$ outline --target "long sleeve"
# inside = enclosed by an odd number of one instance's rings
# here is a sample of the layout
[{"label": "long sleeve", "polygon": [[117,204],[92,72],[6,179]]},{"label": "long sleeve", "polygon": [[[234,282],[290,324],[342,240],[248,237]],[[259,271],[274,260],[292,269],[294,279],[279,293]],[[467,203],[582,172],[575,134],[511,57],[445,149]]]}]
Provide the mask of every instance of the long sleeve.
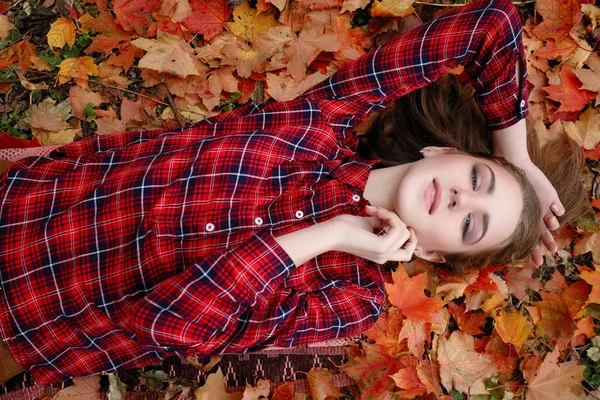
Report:
[{"label": "long sleeve", "polygon": [[522,66],[526,65],[521,38],[522,25],[517,8],[508,0],[487,0],[474,2],[454,10],[417,28],[398,36],[377,49],[366,54],[348,65],[329,78],[303,94],[306,99],[318,100],[320,109],[338,126],[349,126],[353,116],[359,119],[363,115],[389,105],[392,101],[435,80],[448,71],[462,64],[476,91],[476,99],[493,131],[513,125],[527,115],[526,96],[526,68],[521,68],[520,84],[516,78],[516,64],[519,59]]},{"label": "long sleeve", "polygon": [[[326,340],[360,332],[374,323],[378,316],[383,293],[379,286],[371,282],[362,282],[365,286],[339,281],[333,282],[324,290],[305,293],[283,290],[284,294],[275,294],[277,302],[267,301],[279,288],[283,281],[296,267],[291,260],[268,231],[261,231],[242,244],[226,252],[208,255],[181,273],[161,283],[130,310],[131,320],[130,328],[141,343],[148,347],[185,354],[213,354],[226,349],[230,352],[262,347],[263,342],[291,346]],[[250,315],[251,309],[260,310],[272,318],[262,318],[257,315]]]}]

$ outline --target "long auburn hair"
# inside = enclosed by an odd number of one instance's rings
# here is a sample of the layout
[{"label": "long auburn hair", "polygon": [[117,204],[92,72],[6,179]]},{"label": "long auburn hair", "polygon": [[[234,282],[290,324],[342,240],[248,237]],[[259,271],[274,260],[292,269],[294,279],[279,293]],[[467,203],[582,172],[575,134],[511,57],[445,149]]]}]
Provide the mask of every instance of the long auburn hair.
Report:
[{"label": "long auburn hair", "polygon": [[[453,273],[461,273],[490,264],[500,265],[511,264],[524,259],[532,253],[539,240],[540,206],[534,189],[522,171],[502,157],[492,155],[492,134],[488,128],[486,120],[474,99],[474,89],[470,85],[462,83],[453,75],[446,75],[440,79],[395,101],[393,105],[373,115],[357,128],[357,135],[363,135],[359,143],[359,153],[367,159],[381,159],[388,166],[413,162],[421,158],[419,150],[427,146],[454,147],[478,157],[492,159],[503,166],[515,176],[522,190],[524,206],[518,225],[511,237],[498,247],[477,254],[445,253],[446,262],[440,265]],[[558,219],[561,224],[571,222],[585,211],[587,197],[580,178],[584,162],[583,152],[571,139],[565,138],[551,142],[543,148],[539,147],[535,132],[528,125],[528,146],[531,159],[546,175],[554,186],[566,210],[565,214]]]}]

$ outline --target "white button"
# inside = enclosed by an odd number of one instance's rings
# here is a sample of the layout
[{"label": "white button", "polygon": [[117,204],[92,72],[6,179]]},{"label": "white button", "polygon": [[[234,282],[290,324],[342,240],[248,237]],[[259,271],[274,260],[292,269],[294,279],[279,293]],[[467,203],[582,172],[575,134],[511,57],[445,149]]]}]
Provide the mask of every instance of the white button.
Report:
[{"label": "white button", "polygon": [[525,107],[526,102],[524,101],[526,100],[522,100],[520,104],[521,109],[522,108]]},{"label": "white button", "polygon": [[356,194],[352,196],[352,200],[356,202],[359,202],[361,198],[360,197],[360,196]]},{"label": "white button", "polygon": [[258,217],[254,219],[254,221],[256,225],[262,225],[263,223],[263,222],[262,218]]},{"label": "white button", "polygon": [[212,223],[208,223],[205,227],[206,230],[210,232],[212,232],[213,231],[215,227]]},{"label": "white button", "polygon": [[295,214],[296,218],[300,219],[301,218],[305,215],[304,214],[301,210],[297,210]]}]

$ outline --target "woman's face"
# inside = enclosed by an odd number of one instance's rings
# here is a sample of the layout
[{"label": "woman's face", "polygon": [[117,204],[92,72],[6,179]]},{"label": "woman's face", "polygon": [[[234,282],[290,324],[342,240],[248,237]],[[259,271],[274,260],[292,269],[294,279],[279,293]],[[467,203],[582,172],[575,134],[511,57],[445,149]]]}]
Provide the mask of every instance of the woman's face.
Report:
[{"label": "woman's face", "polygon": [[497,247],[511,236],[516,228],[523,208],[522,191],[515,177],[502,166],[493,161],[458,153],[427,156],[411,165],[400,182],[395,201],[396,212],[404,222],[415,230],[419,245],[425,249],[445,253],[475,253]]}]

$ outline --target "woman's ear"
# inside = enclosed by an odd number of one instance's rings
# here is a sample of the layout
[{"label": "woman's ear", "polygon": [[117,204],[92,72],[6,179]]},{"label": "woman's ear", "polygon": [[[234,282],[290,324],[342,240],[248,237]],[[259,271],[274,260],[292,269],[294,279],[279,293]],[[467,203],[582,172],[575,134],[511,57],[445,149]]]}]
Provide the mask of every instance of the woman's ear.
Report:
[{"label": "woman's ear", "polygon": [[417,246],[414,252],[415,255],[420,258],[431,262],[439,263],[443,263],[446,261],[445,257],[441,253],[422,248],[423,247]]},{"label": "woman's ear", "polygon": [[420,152],[424,157],[428,157],[436,155],[445,154],[453,154],[459,151],[456,148],[452,147],[442,147],[432,146],[428,146],[421,149]]}]

